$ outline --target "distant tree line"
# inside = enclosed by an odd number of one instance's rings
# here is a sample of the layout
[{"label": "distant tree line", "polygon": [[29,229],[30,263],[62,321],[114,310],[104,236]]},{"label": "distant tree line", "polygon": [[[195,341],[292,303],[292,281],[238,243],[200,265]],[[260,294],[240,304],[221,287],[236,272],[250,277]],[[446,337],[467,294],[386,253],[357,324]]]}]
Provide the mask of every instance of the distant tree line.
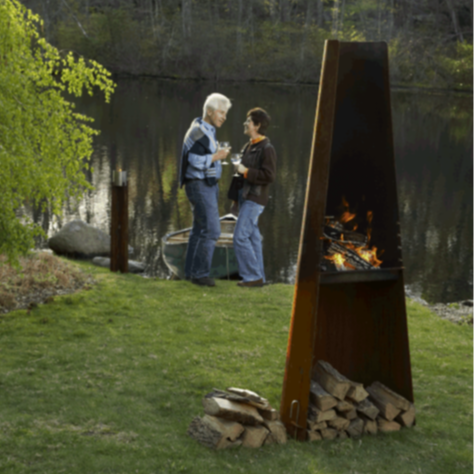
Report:
[{"label": "distant tree line", "polygon": [[392,79],[394,83],[456,88],[473,88],[473,0],[81,0],[23,0],[24,4],[42,16],[45,22],[44,33],[47,39],[61,49],[69,49],[88,58],[94,59],[116,73],[144,74],[166,77],[226,80],[259,80],[293,82],[318,82],[324,41],[332,37],[345,41],[385,41],[389,43]]}]

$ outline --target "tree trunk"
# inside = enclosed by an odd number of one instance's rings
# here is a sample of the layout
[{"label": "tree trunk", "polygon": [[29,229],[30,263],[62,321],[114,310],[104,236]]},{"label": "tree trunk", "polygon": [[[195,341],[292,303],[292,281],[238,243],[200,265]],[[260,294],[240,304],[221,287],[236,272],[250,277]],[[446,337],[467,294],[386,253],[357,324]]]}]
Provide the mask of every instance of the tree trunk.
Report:
[{"label": "tree trunk", "polygon": [[323,28],[324,24],[324,7],[323,0],[317,0],[317,24],[318,28]]},{"label": "tree trunk", "polygon": [[247,0],[249,1],[248,8],[248,20],[247,20],[249,27],[249,34],[251,42],[251,47],[253,51],[254,49],[254,33],[253,4],[253,0]]},{"label": "tree trunk", "polygon": [[300,58],[302,62],[304,61],[307,42],[308,36],[308,30],[309,30],[312,18],[312,8],[313,0],[307,0],[307,9],[305,22],[304,27],[304,33],[302,38],[301,51]]},{"label": "tree trunk", "polygon": [[392,39],[392,35],[394,26],[394,8],[395,8],[394,4],[394,0],[388,0],[389,2],[389,6],[390,10],[389,15],[389,30],[388,34],[387,41],[390,41]]},{"label": "tree trunk", "polygon": [[149,10],[151,25],[153,39],[157,37],[157,30],[155,20],[154,2],[153,0],[149,0]]},{"label": "tree trunk", "polygon": [[464,38],[458,22],[457,16],[452,0],[445,0],[448,9],[451,17],[455,33],[458,38],[459,41],[463,43],[464,42]]},{"label": "tree trunk", "polygon": [[242,18],[243,4],[243,0],[238,0],[238,19],[237,30],[236,45],[237,55],[239,58],[242,54]]},{"label": "tree trunk", "polygon": [[50,27],[49,6],[49,1],[46,1],[46,5],[45,6],[45,1],[43,0],[42,4],[43,10],[44,31],[45,38],[49,41],[50,39],[50,34],[49,36],[50,31]]},{"label": "tree trunk", "polygon": [[183,35],[184,39],[189,39],[191,35],[191,18],[192,14],[191,9],[191,0],[182,0],[182,27]]},{"label": "tree trunk", "polygon": [[381,41],[381,19],[382,13],[381,4],[381,0],[378,0],[378,40]]},{"label": "tree trunk", "polygon": [[277,6],[277,0],[269,0],[268,4],[269,6],[269,13],[272,21],[277,24],[279,20],[279,12]]},{"label": "tree trunk", "polygon": [[344,0],[342,0],[341,7],[340,19],[339,26],[339,31],[342,31],[343,29],[344,17],[345,13],[345,9],[346,1]]},{"label": "tree trunk", "polygon": [[406,32],[407,32],[411,29],[413,16],[413,4],[412,0],[409,0],[408,4],[408,8],[406,17],[405,28]]},{"label": "tree trunk", "polygon": [[281,17],[281,21],[284,22],[289,21],[288,11],[287,4],[287,0],[279,0],[279,8]]},{"label": "tree trunk", "polygon": [[474,16],[473,7],[473,2],[470,0],[466,3],[468,3],[468,6],[470,13],[469,17],[472,23],[471,30],[473,35],[473,20]]},{"label": "tree trunk", "polygon": [[338,19],[339,15],[340,1],[338,0],[334,0],[334,4],[332,12],[332,38],[337,39],[338,37]]}]

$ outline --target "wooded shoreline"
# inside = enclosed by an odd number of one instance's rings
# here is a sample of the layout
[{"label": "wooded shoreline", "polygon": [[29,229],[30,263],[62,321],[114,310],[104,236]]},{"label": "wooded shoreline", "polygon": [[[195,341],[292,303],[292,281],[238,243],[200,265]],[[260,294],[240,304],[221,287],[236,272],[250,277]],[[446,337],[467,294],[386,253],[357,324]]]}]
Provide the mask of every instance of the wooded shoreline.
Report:
[{"label": "wooded shoreline", "polygon": [[[197,77],[177,77],[148,74],[135,74],[123,72],[119,73],[112,73],[112,77],[114,81],[122,79],[145,79],[176,82],[183,81],[187,81],[200,83],[213,82],[217,84],[239,84],[243,83],[256,84],[264,84],[289,87],[293,86],[298,87],[306,87],[304,86],[314,87],[319,85],[321,81],[309,82],[288,82],[275,80],[255,79],[240,80],[236,79],[222,79],[216,80]],[[444,93],[448,92],[463,95],[473,95],[473,88],[455,88],[433,87],[426,85],[417,85],[391,84],[391,90],[398,91],[428,92],[433,93]]]},{"label": "wooded shoreline", "polygon": [[215,0],[200,2],[193,0],[136,0],[132,3],[124,0],[91,0],[75,3],[70,0],[23,0],[23,4],[41,16],[44,22],[41,29],[46,39],[60,49],[98,62],[114,73],[177,79],[266,82],[312,84],[318,82],[325,39],[336,39],[343,41],[386,41],[389,49],[391,82],[402,86],[457,90],[473,90],[473,2],[467,0],[368,0],[364,2],[353,0]]}]

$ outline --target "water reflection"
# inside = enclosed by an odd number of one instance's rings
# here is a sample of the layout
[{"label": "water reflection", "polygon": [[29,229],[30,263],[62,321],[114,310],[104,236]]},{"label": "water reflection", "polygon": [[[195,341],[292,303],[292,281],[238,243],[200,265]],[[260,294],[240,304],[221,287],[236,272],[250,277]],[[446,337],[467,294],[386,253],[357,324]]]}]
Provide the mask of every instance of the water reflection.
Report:
[{"label": "water reflection", "polygon": [[[110,171],[117,166],[128,171],[130,244],[135,248],[134,258],[147,262],[149,274],[165,277],[169,274],[160,257],[160,238],[168,232],[191,225],[191,211],[183,189],[179,189],[177,179],[182,139],[192,119],[201,114],[203,101],[210,92],[219,91],[233,100],[226,124],[218,132],[218,139],[230,141],[235,151],[245,143],[242,126],[247,110],[255,106],[266,108],[273,118],[268,134],[278,153],[278,176],[271,189],[271,198],[260,220],[260,227],[264,237],[264,258],[269,281],[294,283],[301,223],[318,87],[312,86],[292,86],[161,81],[155,80],[121,80],[110,105],[86,97],[77,105],[81,112],[93,117],[101,135],[96,138],[92,172],[89,177],[95,188],[80,203],[68,202],[62,220],[51,219],[46,215],[35,215],[50,235],[65,223],[78,217],[108,232],[110,219]],[[453,301],[470,297],[472,292],[473,231],[472,96],[440,95],[393,91],[393,121],[406,283],[417,285],[425,297],[432,301]],[[226,199],[227,186],[231,179],[232,170],[229,165],[224,171],[220,192],[220,214],[228,213],[230,202]]]}]

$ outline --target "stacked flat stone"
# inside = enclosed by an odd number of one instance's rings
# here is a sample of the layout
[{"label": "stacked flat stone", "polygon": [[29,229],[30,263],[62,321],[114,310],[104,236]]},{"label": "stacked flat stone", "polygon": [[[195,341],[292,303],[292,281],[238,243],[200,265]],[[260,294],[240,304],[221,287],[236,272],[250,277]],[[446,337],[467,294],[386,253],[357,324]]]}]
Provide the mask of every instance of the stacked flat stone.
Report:
[{"label": "stacked flat stone", "polygon": [[251,448],[257,448],[263,445],[276,444],[283,444],[287,442],[287,434],[284,426],[279,419],[279,413],[272,408],[268,401],[254,392],[249,390],[230,387],[224,391],[215,389],[204,397],[202,401],[205,414],[203,417],[198,416],[193,419],[188,429],[188,434],[205,446],[215,449],[224,449],[239,446]]}]

